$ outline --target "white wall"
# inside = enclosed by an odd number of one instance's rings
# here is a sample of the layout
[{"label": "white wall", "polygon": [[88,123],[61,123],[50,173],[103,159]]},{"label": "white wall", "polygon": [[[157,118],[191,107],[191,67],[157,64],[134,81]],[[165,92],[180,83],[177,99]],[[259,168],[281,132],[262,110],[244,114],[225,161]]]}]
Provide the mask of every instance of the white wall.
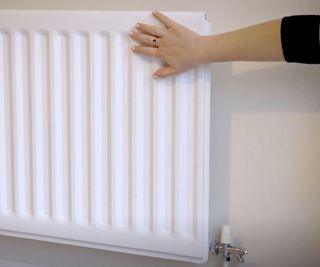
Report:
[{"label": "white wall", "polygon": [[[320,65],[311,66],[295,64],[276,63],[222,63],[212,65],[213,82],[212,90],[211,183],[211,239],[218,238],[221,225],[229,222],[233,227],[236,245],[244,245],[249,251],[245,267],[289,267],[301,266],[316,267],[320,266],[320,83]],[[287,15],[307,13],[320,14],[320,4],[318,0],[287,0],[277,1],[249,0],[245,1],[191,0],[135,0],[90,0],[55,1],[43,0],[0,0],[0,8],[55,9],[163,10],[179,10],[206,11],[216,33]],[[29,263],[28,267],[42,266],[113,267],[142,267],[146,266],[161,267],[190,267],[196,265],[184,263],[61,245],[12,238],[0,237],[0,266],[22,266],[18,261]],[[210,255],[208,263],[201,266],[222,266],[221,259]],[[16,263],[9,263],[8,259],[15,259]]]}]

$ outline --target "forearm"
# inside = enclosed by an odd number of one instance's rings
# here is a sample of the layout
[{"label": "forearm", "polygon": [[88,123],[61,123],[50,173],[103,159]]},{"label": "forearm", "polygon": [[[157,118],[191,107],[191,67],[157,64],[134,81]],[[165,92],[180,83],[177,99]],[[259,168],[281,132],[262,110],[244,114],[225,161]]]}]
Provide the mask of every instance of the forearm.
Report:
[{"label": "forearm", "polygon": [[203,38],[202,47],[203,45],[202,53],[203,53],[201,61],[204,63],[214,62],[235,61],[284,61],[281,43],[281,35],[280,31],[281,23],[281,19],[278,19],[234,31],[216,35],[201,37]]}]

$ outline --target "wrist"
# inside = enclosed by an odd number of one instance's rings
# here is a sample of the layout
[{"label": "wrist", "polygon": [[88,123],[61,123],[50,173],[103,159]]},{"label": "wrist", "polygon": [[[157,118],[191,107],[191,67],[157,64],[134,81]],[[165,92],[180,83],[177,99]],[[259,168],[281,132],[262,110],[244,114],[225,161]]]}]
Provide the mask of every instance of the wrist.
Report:
[{"label": "wrist", "polygon": [[210,36],[200,36],[199,39],[199,41],[197,45],[198,57],[197,55],[198,60],[197,61],[198,64],[206,64],[211,62],[210,57]]},{"label": "wrist", "polygon": [[210,36],[201,36],[200,40],[199,59],[200,63],[202,64],[206,64],[214,62],[218,62],[225,61],[226,45],[227,45],[224,41],[221,35],[212,35]]}]

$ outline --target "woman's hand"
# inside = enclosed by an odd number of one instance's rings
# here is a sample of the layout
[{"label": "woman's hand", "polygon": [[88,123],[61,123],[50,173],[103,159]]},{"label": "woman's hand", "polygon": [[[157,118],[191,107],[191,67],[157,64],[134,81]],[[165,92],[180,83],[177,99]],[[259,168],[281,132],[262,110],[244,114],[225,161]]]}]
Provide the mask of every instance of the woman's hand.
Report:
[{"label": "woman's hand", "polygon": [[158,57],[164,61],[165,65],[153,74],[155,78],[160,77],[165,77],[171,75],[180,73],[192,68],[196,65],[202,63],[205,57],[203,52],[204,50],[202,46],[204,46],[203,37],[172,20],[159,12],[153,12],[154,17],[158,19],[164,26],[164,28],[140,23],[136,25],[137,31],[130,32],[130,36],[142,45],[132,47],[132,50],[136,53],[145,55]]}]

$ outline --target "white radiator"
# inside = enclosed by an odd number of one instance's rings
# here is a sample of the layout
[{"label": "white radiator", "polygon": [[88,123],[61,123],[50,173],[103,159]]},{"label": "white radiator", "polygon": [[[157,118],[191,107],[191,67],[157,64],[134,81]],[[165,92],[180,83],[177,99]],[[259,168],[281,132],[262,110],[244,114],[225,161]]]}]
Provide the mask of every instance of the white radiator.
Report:
[{"label": "white radiator", "polygon": [[[208,247],[208,189],[209,125],[209,72],[206,66],[201,66],[182,75],[170,78],[153,80],[152,73],[162,64],[157,60],[135,55],[129,50],[133,43],[127,35],[137,22],[157,23],[148,12],[46,11],[0,11],[0,234],[165,258],[195,262],[207,261]],[[171,17],[202,34],[207,34],[208,25],[204,13],[166,13]]]}]

